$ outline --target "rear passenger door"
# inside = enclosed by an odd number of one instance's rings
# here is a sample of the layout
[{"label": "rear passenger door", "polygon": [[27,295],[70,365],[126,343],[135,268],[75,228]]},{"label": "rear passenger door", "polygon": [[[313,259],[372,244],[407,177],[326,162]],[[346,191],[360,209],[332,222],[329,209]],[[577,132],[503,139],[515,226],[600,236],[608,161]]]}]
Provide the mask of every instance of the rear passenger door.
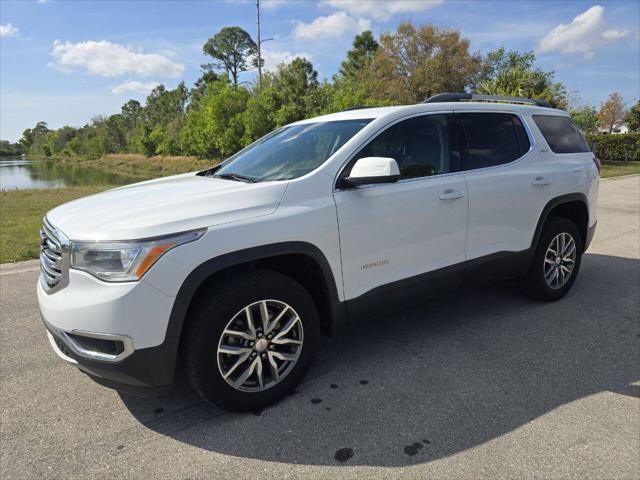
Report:
[{"label": "rear passenger door", "polygon": [[500,252],[516,252],[528,249],[531,245],[538,219],[546,203],[553,198],[555,190],[553,180],[548,174],[548,166],[539,161],[539,153],[536,149],[534,139],[521,117],[512,113],[500,112],[461,112],[455,114],[462,126],[466,140],[463,168],[468,190],[469,208],[468,230],[466,247],[467,259],[471,260]]}]

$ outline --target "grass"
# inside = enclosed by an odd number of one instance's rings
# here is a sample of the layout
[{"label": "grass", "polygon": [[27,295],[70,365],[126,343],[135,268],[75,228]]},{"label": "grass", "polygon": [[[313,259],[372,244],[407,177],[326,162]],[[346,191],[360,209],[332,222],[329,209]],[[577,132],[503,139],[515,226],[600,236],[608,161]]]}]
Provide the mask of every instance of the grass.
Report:
[{"label": "grass", "polygon": [[601,173],[601,177],[606,178],[632,174],[636,174],[640,173],[640,162],[631,162],[628,164],[618,164],[614,165],[608,164],[603,164]]},{"label": "grass", "polygon": [[62,157],[54,160],[54,162],[73,165],[91,167],[107,172],[133,178],[145,179],[178,174],[206,169],[218,163],[218,160],[205,159],[189,156],[161,156],[147,157],[137,154],[110,154],[94,160],[71,157]]},{"label": "grass", "polygon": [[39,254],[39,237],[38,233],[45,213],[54,207],[63,203],[110,188],[110,186],[99,185],[101,186],[78,186],[63,188],[16,190],[0,191],[0,263],[13,262],[37,258]]}]

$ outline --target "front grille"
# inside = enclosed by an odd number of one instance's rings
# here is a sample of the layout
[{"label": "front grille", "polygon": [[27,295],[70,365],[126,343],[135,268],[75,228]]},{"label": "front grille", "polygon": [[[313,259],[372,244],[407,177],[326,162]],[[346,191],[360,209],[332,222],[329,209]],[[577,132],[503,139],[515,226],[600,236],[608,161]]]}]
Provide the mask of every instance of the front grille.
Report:
[{"label": "front grille", "polygon": [[40,259],[41,281],[45,290],[50,292],[65,287],[68,276],[68,264],[69,254],[68,247],[69,243],[65,236],[56,230],[45,217],[40,234]]}]

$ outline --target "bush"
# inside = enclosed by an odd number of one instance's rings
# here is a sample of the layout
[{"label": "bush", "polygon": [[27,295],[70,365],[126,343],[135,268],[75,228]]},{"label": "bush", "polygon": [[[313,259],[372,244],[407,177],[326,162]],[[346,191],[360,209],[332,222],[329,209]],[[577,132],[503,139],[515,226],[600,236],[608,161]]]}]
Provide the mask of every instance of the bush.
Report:
[{"label": "bush", "polygon": [[602,162],[640,161],[640,133],[631,133],[627,134],[595,134],[586,136],[586,140],[593,151]]}]

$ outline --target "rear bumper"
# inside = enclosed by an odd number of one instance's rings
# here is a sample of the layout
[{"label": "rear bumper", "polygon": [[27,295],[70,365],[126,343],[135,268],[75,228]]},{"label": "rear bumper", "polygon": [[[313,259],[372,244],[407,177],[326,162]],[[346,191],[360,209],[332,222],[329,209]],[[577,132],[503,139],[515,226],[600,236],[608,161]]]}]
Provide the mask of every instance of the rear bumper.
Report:
[{"label": "rear bumper", "polygon": [[596,222],[590,227],[588,227],[585,245],[584,250],[585,251],[587,250],[595,234],[596,226],[597,226],[597,222]]}]

